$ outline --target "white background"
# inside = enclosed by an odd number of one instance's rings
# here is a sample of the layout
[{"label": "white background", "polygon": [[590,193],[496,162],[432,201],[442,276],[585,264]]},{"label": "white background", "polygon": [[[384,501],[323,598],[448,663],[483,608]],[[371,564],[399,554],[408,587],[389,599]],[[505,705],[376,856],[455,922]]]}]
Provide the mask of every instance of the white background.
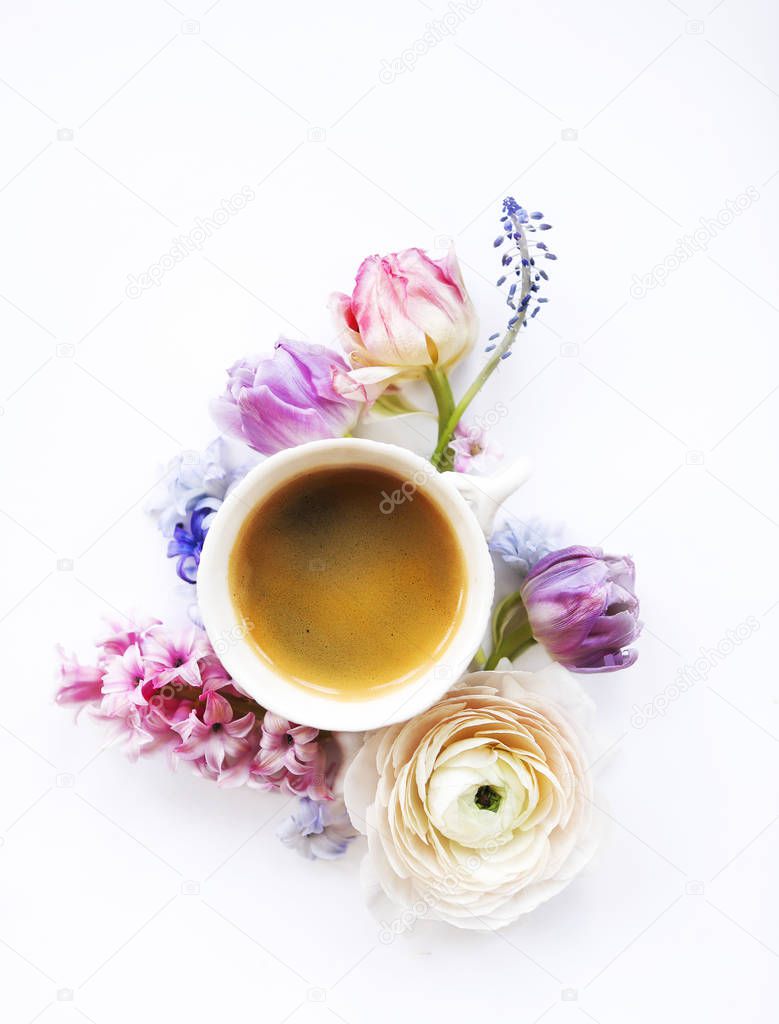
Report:
[{"label": "white background", "polygon": [[[427,23],[449,10],[437,1],[253,4],[248,1],[2,2],[0,107],[2,509],[0,766],[0,970],[4,1022],[119,1024],[140,1020],[303,1022],[491,1019],[546,1022],[768,1021],[779,956],[776,631],[778,619],[776,438],[779,379],[777,352],[777,8],[767,0],[612,0],[599,4],[484,1],[433,47],[421,41]],[[102,728],[52,705],[55,642],[87,653],[105,611],[181,612],[172,566],[142,508],[167,459],[212,439],[206,400],[222,388],[224,367],[247,350],[269,349],[279,332],[327,343],[335,336],[323,304],[330,289],[348,289],[364,255],[454,239],[487,336],[504,319],[492,246],[500,201],[507,191],[554,223],[551,300],[482,400],[483,409],[502,399],[511,413],[496,429],[506,452],[531,455],[537,472],[512,505],[515,513],[567,521],[573,538],[635,555],[646,628],[638,664],[631,672],[587,679],[604,727],[598,783],[613,824],[601,858],[563,894],[505,933],[477,935],[424,926],[386,946],[361,900],[356,849],[343,862],[307,864],[273,836],[288,801],[253,791],[224,792],[155,758],[133,767],[103,744]],[[244,185],[257,195],[204,245],[137,298],[127,296],[128,275],[141,275]],[[709,229],[699,250],[644,296],[632,286],[671,256],[678,241],[753,187],[757,196],[728,226]],[[415,52],[417,62],[385,83],[381,64]],[[680,694],[678,674],[702,656],[700,680]],[[665,713],[641,722],[645,704]]]}]

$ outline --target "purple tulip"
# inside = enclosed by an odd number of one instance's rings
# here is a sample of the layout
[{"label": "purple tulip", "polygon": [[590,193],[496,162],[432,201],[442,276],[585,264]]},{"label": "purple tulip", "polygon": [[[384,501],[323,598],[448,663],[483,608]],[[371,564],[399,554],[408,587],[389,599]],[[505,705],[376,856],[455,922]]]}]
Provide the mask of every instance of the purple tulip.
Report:
[{"label": "purple tulip", "polygon": [[320,346],[309,345],[303,342],[279,339],[272,356],[238,360],[228,371],[228,381],[224,395],[212,402],[211,410],[214,420],[223,432],[245,442],[257,451],[267,455],[308,441],[343,436],[354,428],[364,407],[364,402],[339,394],[332,381],[348,372],[348,367],[339,355]]},{"label": "purple tulip", "polygon": [[522,584],[521,593],[533,635],[557,661],[573,671],[584,672],[612,671],[632,665],[639,655],[628,646],[639,636],[641,625],[638,619],[639,603],[634,593],[635,568],[631,558],[606,555],[599,549],[574,546],[550,553],[536,564]]}]

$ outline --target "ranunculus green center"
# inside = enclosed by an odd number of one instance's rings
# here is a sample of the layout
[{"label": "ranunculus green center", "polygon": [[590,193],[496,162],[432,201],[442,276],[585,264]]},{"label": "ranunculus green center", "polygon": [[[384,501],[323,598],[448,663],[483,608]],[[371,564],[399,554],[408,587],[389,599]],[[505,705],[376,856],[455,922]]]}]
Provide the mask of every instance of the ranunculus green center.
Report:
[{"label": "ranunculus green center", "polygon": [[481,809],[497,812],[502,800],[502,796],[496,789],[489,785],[481,785],[476,791],[474,799],[475,804]]}]

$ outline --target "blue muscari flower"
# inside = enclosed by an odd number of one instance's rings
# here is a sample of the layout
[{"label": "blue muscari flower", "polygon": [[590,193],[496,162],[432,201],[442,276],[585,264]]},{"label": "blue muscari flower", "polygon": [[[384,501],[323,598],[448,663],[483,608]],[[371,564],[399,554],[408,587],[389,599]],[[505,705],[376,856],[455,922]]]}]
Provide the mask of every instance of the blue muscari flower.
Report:
[{"label": "blue muscari flower", "polygon": [[508,197],[504,200],[503,209],[504,211],[514,223],[515,228],[520,224],[528,224],[529,216],[527,211],[512,197]]},{"label": "blue muscari flower", "polygon": [[[507,238],[513,239],[513,245],[502,254],[501,262],[504,267],[511,266],[517,279],[510,286],[506,299],[507,304],[513,313],[506,325],[509,330],[526,324],[527,320],[537,315],[541,304],[549,300],[539,297],[540,283],[548,281],[548,273],[536,270],[532,249],[540,249],[546,259],[555,260],[556,256],[549,252],[546,244],[530,237],[538,231],[548,231],[552,226],[543,221],[543,214],[539,211],[528,212],[511,196],[504,199],[501,222],[504,226]],[[505,274],[499,277],[497,284],[500,288],[507,279]],[[532,309],[530,300],[534,300]]]},{"label": "blue muscari flower", "polygon": [[560,527],[552,526],[537,518],[524,522],[513,518],[492,535],[489,544],[490,550],[501,557],[507,564],[518,571],[521,579],[525,578],[536,563],[560,547]]}]

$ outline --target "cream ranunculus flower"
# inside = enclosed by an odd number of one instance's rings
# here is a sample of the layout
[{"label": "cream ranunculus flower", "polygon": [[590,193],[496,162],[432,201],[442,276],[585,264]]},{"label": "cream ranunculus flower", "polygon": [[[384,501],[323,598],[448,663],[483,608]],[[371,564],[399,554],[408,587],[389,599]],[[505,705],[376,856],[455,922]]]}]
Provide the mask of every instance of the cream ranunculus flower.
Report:
[{"label": "cream ranunculus flower", "polygon": [[562,890],[589,860],[597,846],[589,777],[583,751],[583,716],[591,714],[592,704],[566,670],[555,664],[539,672],[498,671],[470,674],[429,710],[412,720],[371,733],[346,774],[344,797],[354,825],[368,836],[367,866],[386,895],[408,913],[440,919],[464,929],[501,928]]}]

